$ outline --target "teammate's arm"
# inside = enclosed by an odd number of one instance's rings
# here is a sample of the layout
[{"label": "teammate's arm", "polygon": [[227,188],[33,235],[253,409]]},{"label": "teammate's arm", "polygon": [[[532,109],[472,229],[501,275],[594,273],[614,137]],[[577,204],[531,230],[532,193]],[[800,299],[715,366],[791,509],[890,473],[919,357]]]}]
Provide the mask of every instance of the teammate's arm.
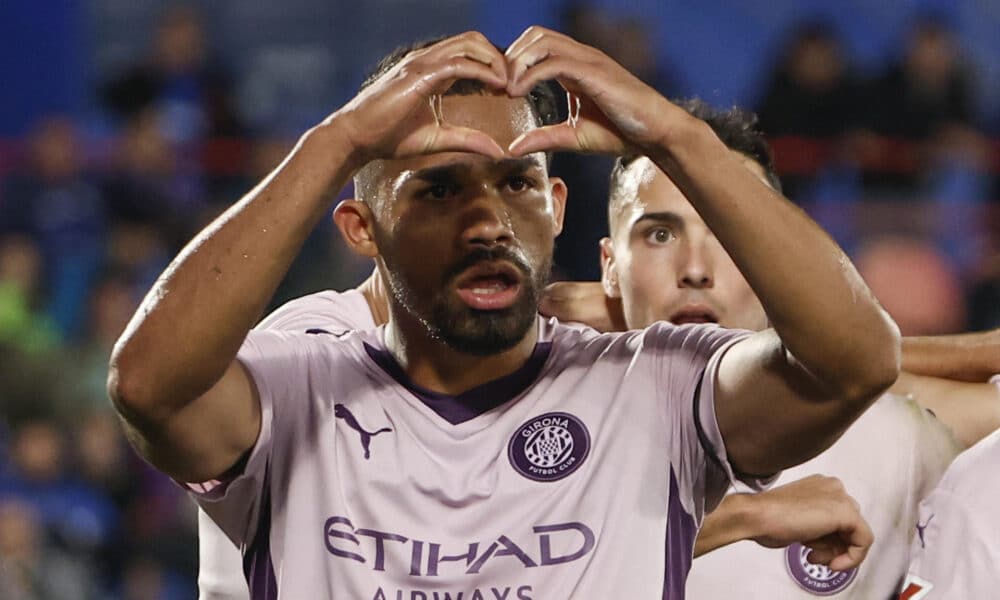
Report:
[{"label": "teammate's arm", "polygon": [[696,557],[740,540],[751,540],[769,548],[780,548],[796,542],[813,549],[808,559],[815,564],[826,564],[836,571],[857,567],[864,558],[873,540],[872,531],[860,512],[858,504],[846,491],[839,479],[819,475],[814,475],[756,494],[728,494],[716,509],[705,517],[697,538],[694,551]]},{"label": "teammate's arm", "polygon": [[563,35],[540,28],[530,28],[507,51],[510,73],[509,93],[522,96],[538,81],[555,78],[579,100],[579,111],[573,105],[569,122],[529,131],[511,144],[512,154],[558,149],[649,156],[680,188],[733,259],[765,307],[774,330],[759,333],[733,346],[723,358],[716,382],[716,413],[731,464],[744,473],[770,473],[806,460],[827,448],[898,375],[899,335],[894,323],[882,310],[844,253],[806,214],[753,175],[714,134],[709,126],[658,94],[604,54]]},{"label": "teammate's arm", "polygon": [[254,383],[234,356],[313,227],[329,208],[332,196],[358,168],[372,160],[452,150],[477,152],[497,158],[504,152],[486,133],[440,123],[416,127],[412,117],[427,109],[429,96],[445,91],[455,79],[472,78],[501,89],[506,81],[506,65],[501,54],[479,33],[467,33],[410,54],[385,75],[303,137],[282,164],[247,195],[206,228],[178,255],[152,288],[114,348],[107,385],[114,404],[125,421],[129,437],[144,456],[168,474],[185,481],[207,481],[229,470],[255,442],[262,421]]},{"label": "teammate's arm", "polygon": [[913,374],[982,384],[995,374],[1000,373],[1000,328],[988,331],[940,336],[908,337],[903,339],[902,370]]},{"label": "teammate's arm", "polygon": [[1000,427],[1000,387],[989,383],[971,383],[902,372],[890,391],[904,395],[911,395],[916,402],[933,412],[954,434],[957,440],[967,449]]}]

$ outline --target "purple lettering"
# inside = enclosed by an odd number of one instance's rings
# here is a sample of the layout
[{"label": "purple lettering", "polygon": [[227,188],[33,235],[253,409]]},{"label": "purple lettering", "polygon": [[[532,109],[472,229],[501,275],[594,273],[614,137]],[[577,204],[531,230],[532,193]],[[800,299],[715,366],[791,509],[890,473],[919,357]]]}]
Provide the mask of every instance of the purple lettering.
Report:
[{"label": "purple lettering", "polygon": [[427,597],[425,593],[421,591],[413,590],[410,595],[410,600],[427,600]]},{"label": "purple lettering", "polygon": [[337,548],[333,545],[332,538],[348,540],[356,545],[360,545],[358,539],[351,533],[334,529],[334,525],[341,524],[345,524],[353,531],[353,525],[347,518],[334,516],[327,519],[324,527],[325,533],[325,544],[328,551],[334,555],[355,560],[361,563],[365,563],[364,557],[358,554]]},{"label": "purple lettering", "polygon": [[[534,533],[542,534],[539,539],[542,565],[547,566],[565,563],[578,559],[590,552],[595,544],[595,537],[592,531],[585,525],[581,523],[566,523],[554,525],[538,526],[533,528]],[[583,545],[575,552],[561,556],[552,556],[550,534],[555,532],[573,530],[583,535]]]},{"label": "purple lettering", "polygon": [[[530,568],[538,565],[511,540],[502,534],[495,543],[490,545],[487,549],[466,571],[467,574],[478,574],[485,563],[493,556],[514,556],[518,558],[524,566]],[[498,550],[498,542],[505,547]]]},{"label": "purple lettering", "polygon": [[520,586],[517,591],[517,600],[533,600],[531,595],[532,590],[531,586]]},{"label": "purple lettering", "polygon": [[[433,596],[434,600],[452,600],[453,598],[450,592],[443,592],[444,596],[439,596],[439,592],[433,592]],[[454,600],[462,600],[464,592],[457,592],[457,596],[454,596]]]},{"label": "purple lettering", "polygon": [[384,540],[396,541],[405,543],[407,538],[400,535],[369,529],[359,529],[354,532],[358,535],[371,537],[375,540],[376,552],[375,557],[374,570],[379,571],[384,571],[384,557],[385,559],[384,544]]},{"label": "purple lettering", "polygon": [[479,543],[470,543],[468,552],[465,554],[449,556],[440,556],[440,551],[441,545],[436,543],[429,543],[427,576],[438,576],[438,565],[442,562],[465,560],[467,566],[472,563],[475,558],[478,551]]},{"label": "purple lettering", "polygon": [[491,588],[491,590],[495,596],[496,600],[505,600],[510,591],[509,587],[504,588],[502,594],[495,588]]},{"label": "purple lettering", "polygon": [[485,600],[485,599],[479,589],[477,589],[479,588],[475,589],[473,594],[470,600]]},{"label": "purple lettering", "polygon": [[423,546],[423,542],[418,540],[412,540],[412,548],[410,572],[410,576],[421,576],[420,568],[421,569]]}]

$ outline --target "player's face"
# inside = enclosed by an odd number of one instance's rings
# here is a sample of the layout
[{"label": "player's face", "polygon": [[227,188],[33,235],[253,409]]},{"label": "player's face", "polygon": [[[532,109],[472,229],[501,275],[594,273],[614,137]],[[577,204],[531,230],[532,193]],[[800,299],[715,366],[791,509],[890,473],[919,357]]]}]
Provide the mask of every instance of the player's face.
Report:
[{"label": "player's face", "polygon": [[[385,163],[383,195],[389,200],[379,212],[378,245],[395,303],[426,326],[432,335],[461,351],[484,356],[508,349],[521,340],[534,323],[539,297],[550,272],[554,239],[561,227],[565,188],[560,181],[548,177],[544,153],[497,161],[471,153],[441,153]],[[444,96],[442,113],[449,124],[479,128],[505,147],[519,135],[536,125],[526,100],[490,95]]]},{"label": "player's face", "polygon": [[[620,294],[627,324],[632,328],[642,328],[662,319],[676,323],[715,322],[727,327],[759,330],[767,327],[767,319],[760,302],[725,250],[677,187],[647,159],[640,159],[643,163],[632,165],[627,176],[637,178],[636,199],[628,204],[618,220],[613,240],[602,241],[602,265],[605,290],[612,294]],[[764,172],[758,163],[740,154],[745,165],[764,180]]]}]

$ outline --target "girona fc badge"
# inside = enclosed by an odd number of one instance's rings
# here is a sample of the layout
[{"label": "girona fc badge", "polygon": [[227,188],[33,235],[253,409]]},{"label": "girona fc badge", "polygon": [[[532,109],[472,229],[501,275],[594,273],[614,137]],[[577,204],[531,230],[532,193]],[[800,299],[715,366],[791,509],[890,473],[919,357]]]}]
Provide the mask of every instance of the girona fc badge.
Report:
[{"label": "girona fc badge", "polygon": [[788,573],[801,588],[817,596],[830,596],[838,593],[848,587],[854,580],[858,571],[857,567],[846,571],[834,571],[823,565],[816,565],[808,562],[807,557],[810,549],[799,544],[795,543],[785,549],[785,560]]},{"label": "girona fc badge", "polygon": [[589,433],[583,423],[576,417],[567,413],[556,412],[542,415],[532,419],[520,426],[511,438],[508,445],[508,457],[514,469],[526,478],[542,482],[554,481],[564,478],[580,467],[589,454],[590,444]]}]

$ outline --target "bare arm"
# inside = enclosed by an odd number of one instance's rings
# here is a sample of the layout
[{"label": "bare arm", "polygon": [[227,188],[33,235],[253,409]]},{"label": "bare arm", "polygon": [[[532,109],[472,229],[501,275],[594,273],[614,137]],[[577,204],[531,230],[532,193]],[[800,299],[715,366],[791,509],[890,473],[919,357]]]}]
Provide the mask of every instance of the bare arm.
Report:
[{"label": "bare arm", "polygon": [[304,136],[283,163],[257,187],[204,230],[180,253],[154,285],[113,350],[108,383],[112,400],[126,422],[130,439],[151,462],[172,476],[185,481],[206,481],[226,471],[254,444],[260,427],[260,408],[253,382],[234,356],[314,225],[330,207],[332,196],[359,167],[370,160],[451,150],[478,152],[496,157],[503,151],[484,133],[440,123],[415,127],[412,115],[427,109],[429,96],[441,91],[457,78],[476,78],[498,88],[505,83],[505,65],[499,52],[479,33],[451,38],[407,56],[389,73]]},{"label": "bare arm", "polygon": [[904,395],[912,395],[914,400],[924,407],[932,411],[946,426],[950,428],[960,443],[967,448],[971,446],[1000,427],[1000,386],[988,383],[970,383],[907,373],[902,373],[890,391]]},{"label": "bare arm", "polygon": [[515,140],[510,149],[515,154],[552,149],[648,155],[684,193],[731,256],[763,304],[774,327],[732,347],[723,360],[717,381],[716,413],[732,464],[746,473],[769,473],[807,460],[828,447],[898,375],[899,337],[894,323],[879,306],[844,253],[806,214],[755,177],[704,123],[666,100],[602,53],[555,32],[532,27],[507,50],[513,83],[507,86],[511,94],[523,94],[537,81],[554,77],[581,100],[581,110],[574,122],[534,130]]},{"label": "bare arm", "polygon": [[902,370],[914,374],[982,384],[993,375],[1000,373],[1000,328],[990,331],[944,336],[912,337],[904,338],[902,342]]},{"label": "bare arm", "polygon": [[779,548],[798,542],[815,550],[810,556],[810,562],[829,565],[833,570],[845,570],[860,565],[873,541],[873,535],[857,504],[837,478],[814,475],[758,494],[729,494],[712,513],[706,516],[697,537],[694,552],[695,557],[738,541],[751,540],[769,548]]}]

